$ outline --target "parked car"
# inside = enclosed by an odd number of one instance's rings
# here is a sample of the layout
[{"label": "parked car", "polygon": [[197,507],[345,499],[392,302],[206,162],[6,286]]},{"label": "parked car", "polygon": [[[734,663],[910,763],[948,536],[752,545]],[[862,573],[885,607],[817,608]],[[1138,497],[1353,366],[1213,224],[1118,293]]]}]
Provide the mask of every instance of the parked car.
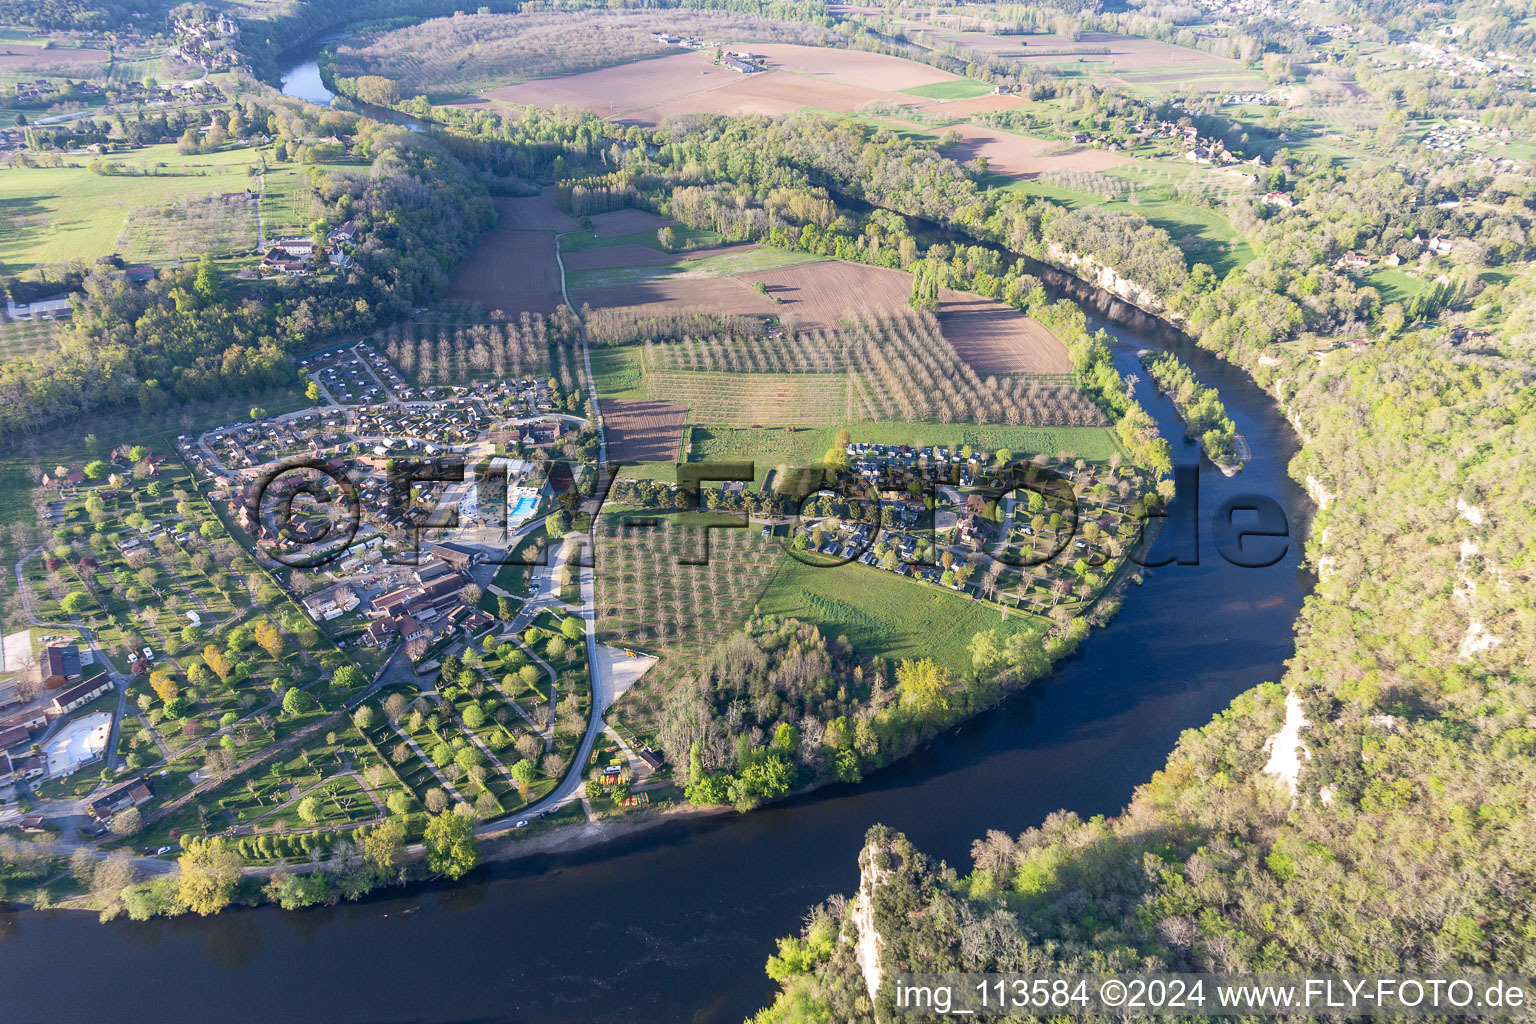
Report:
[{"label": "parked car", "polygon": [[529,823],[527,819],[521,819],[516,822],[515,828],[521,828],[527,826]]}]

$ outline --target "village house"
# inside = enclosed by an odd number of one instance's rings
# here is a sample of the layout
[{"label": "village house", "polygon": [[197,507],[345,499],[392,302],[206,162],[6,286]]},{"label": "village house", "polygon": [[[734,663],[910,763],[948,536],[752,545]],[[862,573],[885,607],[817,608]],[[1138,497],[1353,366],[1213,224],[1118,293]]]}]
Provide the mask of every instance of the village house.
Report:
[{"label": "village house", "polygon": [[1345,253],[1335,261],[1334,268],[1352,271],[1364,270],[1370,266],[1371,260],[1366,254],[1355,251]]},{"label": "village house", "polygon": [[83,679],[80,652],[74,644],[47,646],[42,652],[39,662],[40,680],[46,688],[55,689],[75,684]]},{"label": "village house", "polygon": [[1264,205],[1281,208],[1293,208],[1295,204],[1291,196],[1282,192],[1276,191],[1269,191],[1263,198]]},{"label": "village house", "polygon": [[94,799],[87,803],[87,811],[99,821],[105,821],[115,814],[130,807],[139,807],[153,799],[153,791],[147,779],[140,776],[125,781],[109,789]]},{"label": "village house", "polygon": [[78,684],[53,696],[50,713],[56,716],[61,716],[83,706],[102,694],[113,689],[113,683],[108,674],[104,673],[96,677]]}]

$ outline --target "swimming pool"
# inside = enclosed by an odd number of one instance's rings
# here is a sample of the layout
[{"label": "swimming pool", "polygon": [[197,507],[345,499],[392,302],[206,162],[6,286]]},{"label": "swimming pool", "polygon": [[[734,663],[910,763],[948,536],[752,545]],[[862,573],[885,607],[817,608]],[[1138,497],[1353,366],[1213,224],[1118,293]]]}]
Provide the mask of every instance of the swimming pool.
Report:
[{"label": "swimming pool", "polygon": [[508,521],[515,524],[525,521],[532,516],[538,505],[538,498],[529,496],[518,497],[515,504],[508,510]]}]

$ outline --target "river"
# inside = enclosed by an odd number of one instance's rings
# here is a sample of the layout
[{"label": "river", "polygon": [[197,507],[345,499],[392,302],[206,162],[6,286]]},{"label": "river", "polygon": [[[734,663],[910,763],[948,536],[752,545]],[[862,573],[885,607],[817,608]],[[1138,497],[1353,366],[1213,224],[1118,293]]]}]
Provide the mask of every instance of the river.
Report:
[{"label": "river", "polygon": [[[1280,677],[1308,577],[1297,570],[1308,505],[1284,471],[1297,439],[1269,399],[1239,371],[1186,344],[1171,343],[1205,382],[1219,388],[1229,412],[1256,449],[1253,461],[1231,480],[1200,459],[1201,564],[1152,570],[1143,586],[1131,588],[1121,614],[1050,677],[857,787],[838,786],[758,812],[669,826],[585,851],[494,865],[456,886],[422,887],[356,904],[291,913],[268,908],[216,917],[99,925],[91,915],[57,912],[0,914],[0,1020],[229,1021],[678,1021],[738,1023],[772,996],[762,965],[776,936],[793,932],[810,903],[857,888],[856,853],[867,827],[878,822],[903,830],[928,853],[967,866],[969,843],[990,828],[1022,831],[1060,807],[1085,815],[1116,812],[1163,761],[1183,729],[1202,724],[1245,688]],[[1240,569],[1220,560],[1209,542],[1209,517],[1223,498],[1246,491],[1274,497],[1290,516],[1293,541],[1287,557],[1267,569]],[[1184,464],[1199,459],[1169,403],[1141,383],[1139,393]],[[1171,344],[1127,327],[1112,328],[1121,372],[1137,373],[1136,348]],[[50,985],[65,960],[88,970],[89,984]]]},{"label": "river", "polygon": [[[856,853],[867,829],[878,822],[904,831],[926,852],[966,867],[970,842],[992,828],[1019,832],[1061,807],[1086,815],[1115,813],[1165,759],[1182,730],[1203,724],[1241,691],[1281,676],[1292,649],[1291,628],[1310,580],[1298,567],[1308,512],[1306,497],[1285,473],[1298,440],[1269,398],[1240,371],[1155,327],[1157,322],[1062,274],[1050,277],[1089,309],[1135,326],[1094,322],[1116,334],[1115,356],[1122,373],[1144,376],[1134,354],[1141,347],[1171,347],[1215,388],[1256,454],[1240,475],[1225,479],[1187,440],[1170,402],[1141,382],[1137,391],[1183,464],[1199,464],[1200,564],[1151,570],[1144,585],[1131,588],[1119,617],[1044,681],[855,787],[837,786],[756,812],[675,824],[575,853],[534,857],[482,869],[457,886],[419,886],[355,904],[290,913],[268,908],[225,915],[101,926],[91,915],[57,912],[0,913],[0,1021],[307,1021],[354,1022],[459,1021],[737,1023],[769,1001],[774,987],[762,970],[775,938],[795,931],[810,904],[857,887]],[[1225,498],[1246,492],[1274,497],[1289,516],[1292,538],[1288,556],[1266,569],[1241,569],[1219,559],[1210,540],[1210,516]],[[285,93],[324,88],[311,60],[283,77]],[[58,983],[65,970],[83,977]]]}]

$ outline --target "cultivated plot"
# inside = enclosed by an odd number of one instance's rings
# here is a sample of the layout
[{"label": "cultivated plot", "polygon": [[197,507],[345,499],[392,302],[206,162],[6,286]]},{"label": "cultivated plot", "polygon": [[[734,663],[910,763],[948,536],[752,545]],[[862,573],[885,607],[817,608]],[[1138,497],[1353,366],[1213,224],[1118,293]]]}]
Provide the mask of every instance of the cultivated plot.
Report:
[{"label": "cultivated plot", "polygon": [[456,269],[450,280],[446,298],[477,302],[489,310],[500,310],[509,315],[525,312],[552,313],[563,303],[555,254],[554,235],[545,231],[507,230],[498,228],[484,234],[467,260]]}]

